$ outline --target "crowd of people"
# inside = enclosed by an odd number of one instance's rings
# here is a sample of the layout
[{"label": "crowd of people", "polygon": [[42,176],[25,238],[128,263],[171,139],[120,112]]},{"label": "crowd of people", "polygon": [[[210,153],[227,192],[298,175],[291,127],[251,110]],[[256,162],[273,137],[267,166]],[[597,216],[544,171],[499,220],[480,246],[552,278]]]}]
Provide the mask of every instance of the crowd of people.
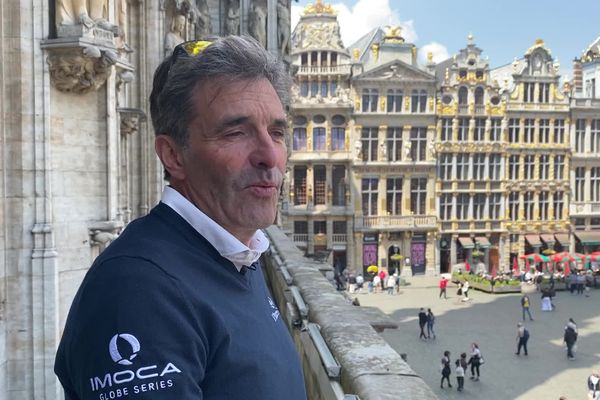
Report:
[{"label": "crowd of people", "polygon": [[[465,375],[467,375],[470,366],[470,379],[474,381],[480,381],[480,366],[484,364],[485,362],[478,344],[473,341],[467,360],[467,352],[462,352],[459,358],[456,359],[454,363],[454,370],[456,377],[458,391],[463,391]],[[446,381],[448,389],[453,387],[450,381],[450,377],[452,373],[451,351],[445,350],[441,359],[440,369],[441,375],[440,387],[444,389],[444,381]]]}]

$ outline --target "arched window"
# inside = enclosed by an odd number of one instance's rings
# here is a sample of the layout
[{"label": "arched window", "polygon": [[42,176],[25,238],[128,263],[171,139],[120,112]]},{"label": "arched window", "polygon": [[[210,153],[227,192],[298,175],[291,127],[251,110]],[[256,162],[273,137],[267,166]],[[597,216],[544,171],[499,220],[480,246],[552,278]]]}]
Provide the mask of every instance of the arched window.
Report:
[{"label": "arched window", "polygon": [[475,90],[474,96],[475,98],[475,104],[478,105],[483,105],[484,99],[484,91],[482,87],[477,87]]},{"label": "arched window", "polygon": [[459,88],[458,95],[458,100],[459,104],[464,105],[468,104],[468,91],[466,87],[463,86]]}]

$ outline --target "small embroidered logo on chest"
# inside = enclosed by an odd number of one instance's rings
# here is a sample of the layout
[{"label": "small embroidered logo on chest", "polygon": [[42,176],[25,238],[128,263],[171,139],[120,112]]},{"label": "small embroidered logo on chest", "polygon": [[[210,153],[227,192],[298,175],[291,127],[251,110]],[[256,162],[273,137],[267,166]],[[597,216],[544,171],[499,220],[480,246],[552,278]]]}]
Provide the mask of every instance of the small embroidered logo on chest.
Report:
[{"label": "small embroidered logo on chest", "polygon": [[276,305],[272,299],[268,296],[267,295],[267,299],[270,306],[272,310],[271,315],[274,321],[277,321],[280,315],[280,313]]}]

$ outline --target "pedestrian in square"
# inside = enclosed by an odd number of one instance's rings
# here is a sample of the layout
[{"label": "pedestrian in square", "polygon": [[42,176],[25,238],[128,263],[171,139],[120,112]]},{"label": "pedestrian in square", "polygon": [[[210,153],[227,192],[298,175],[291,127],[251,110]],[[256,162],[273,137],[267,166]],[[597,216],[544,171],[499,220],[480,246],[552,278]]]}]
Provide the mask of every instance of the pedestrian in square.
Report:
[{"label": "pedestrian in square", "polygon": [[530,321],[533,321],[532,314],[531,316],[530,309],[530,300],[527,294],[524,294],[521,299],[522,313],[522,318],[524,322],[526,314],[529,316]]},{"label": "pedestrian in square", "polygon": [[465,370],[461,364],[461,360],[457,359],[455,362],[455,367],[456,365],[455,371],[457,382],[457,389],[458,391],[462,391],[464,386],[464,380]]},{"label": "pedestrian in square", "polygon": [[524,355],[527,356],[528,354],[527,343],[529,339],[529,331],[524,327],[522,323],[519,322],[517,325],[517,336],[516,338],[518,342],[517,352],[514,354],[519,355],[522,347],[524,351]]},{"label": "pedestrian in square", "polygon": [[446,292],[448,281],[445,276],[442,276],[441,280],[440,278],[439,287],[440,289],[439,298],[441,298],[443,294],[445,300],[447,298]]},{"label": "pedestrian in square", "polygon": [[427,328],[427,338],[430,339],[433,335],[433,339],[437,339],[433,328],[435,321],[435,316],[432,311],[431,308],[428,308],[427,317],[427,324],[426,322]]},{"label": "pedestrian in square", "polygon": [[444,380],[446,380],[449,388],[453,388],[450,382],[451,369],[450,362],[450,351],[446,350],[445,352],[444,350],[443,356],[441,360],[441,373],[442,375],[440,387],[444,388],[443,384]]},{"label": "pedestrian in square", "polygon": [[427,339],[424,329],[427,323],[427,315],[424,309],[425,308],[420,308],[420,311],[418,315],[419,320],[420,334],[419,338]]}]

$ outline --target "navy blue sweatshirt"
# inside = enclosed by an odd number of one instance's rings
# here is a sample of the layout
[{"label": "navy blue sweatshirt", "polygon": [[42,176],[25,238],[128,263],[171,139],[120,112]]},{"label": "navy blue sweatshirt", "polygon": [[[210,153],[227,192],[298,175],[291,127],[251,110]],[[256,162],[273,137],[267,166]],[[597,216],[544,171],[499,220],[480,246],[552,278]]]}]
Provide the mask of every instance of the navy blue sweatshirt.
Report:
[{"label": "navy blue sweatshirt", "polygon": [[181,217],[169,207],[160,203],[150,214],[129,224],[122,234],[97,259],[88,272],[73,301],[55,361],[55,371],[63,386],[67,400],[92,399],[182,399],[306,400],[300,361],[289,333],[264,281],[260,267],[241,273]]}]

